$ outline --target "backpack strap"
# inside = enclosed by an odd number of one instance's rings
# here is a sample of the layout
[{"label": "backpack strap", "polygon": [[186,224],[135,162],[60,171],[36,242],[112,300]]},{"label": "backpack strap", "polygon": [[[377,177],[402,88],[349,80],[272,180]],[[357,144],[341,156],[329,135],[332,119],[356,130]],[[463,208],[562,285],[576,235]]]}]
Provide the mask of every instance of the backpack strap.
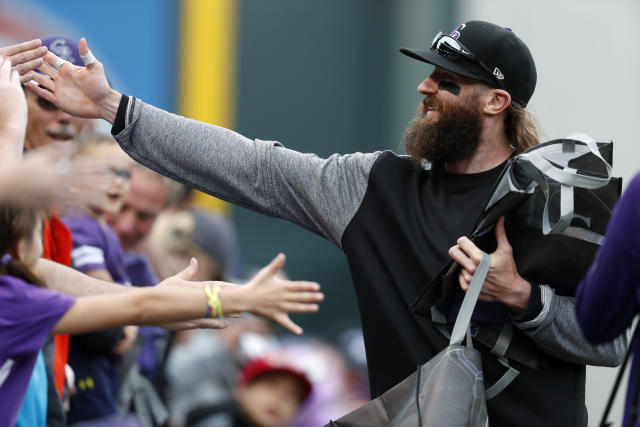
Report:
[{"label": "backpack strap", "polygon": [[498,361],[504,366],[508,368],[504,375],[491,386],[485,390],[485,397],[488,401],[500,393],[518,376],[520,372],[514,368],[510,366],[508,359],[505,355],[513,336],[513,326],[509,323],[504,324],[499,336],[490,352],[496,356]]}]

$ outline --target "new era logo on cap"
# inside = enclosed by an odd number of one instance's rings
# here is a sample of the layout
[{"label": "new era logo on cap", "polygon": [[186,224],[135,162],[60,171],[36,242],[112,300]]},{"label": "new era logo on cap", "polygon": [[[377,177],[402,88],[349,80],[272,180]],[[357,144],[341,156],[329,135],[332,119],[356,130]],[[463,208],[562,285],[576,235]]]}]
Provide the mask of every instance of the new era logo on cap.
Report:
[{"label": "new era logo on cap", "polygon": [[496,78],[500,80],[504,80],[504,76],[502,72],[500,71],[498,67],[496,67],[493,72],[493,75],[497,77]]}]

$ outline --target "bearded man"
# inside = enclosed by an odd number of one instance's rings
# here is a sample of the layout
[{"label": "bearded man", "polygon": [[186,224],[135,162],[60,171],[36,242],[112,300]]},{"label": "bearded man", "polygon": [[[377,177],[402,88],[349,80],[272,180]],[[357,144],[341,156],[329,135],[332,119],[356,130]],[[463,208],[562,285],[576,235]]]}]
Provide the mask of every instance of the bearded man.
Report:
[{"label": "bearded man", "polygon": [[[91,63],[84,69],[65,64],[47,72],[54,80],[39,76],[36,80],[50,92],[29,84],[32,90],[74,115],[104,118],[113,124],[112,132],[125,151],[151,169],[240,206],[268,215],[287,219],[333,242],[347,254],[363,325],[372,398],[381,395],[445,347],[448,342],[431,319],[414,311],[412,305],[426,286],[452,256],[459,263],[467,263],[475,249],[470,243],[456,245],[460,236],[471,232],[508,157],[537,143],[537,132],[525,108],[536,87],[536,68],[528,48],[511,30],[483,21],[471,21],[458,26],[450,35],[438,34],[427,50],[400,50],[411,57],[437,66],[417,89],[425,97],[404,137],[408,156],[399,156],[389,151],[331,156],[326,159],[289,150],[276,142],[248,139],[227,129],[193,121],[154,108],[133,97],[120,94],[108,87],[100,62]],[[532,367],[511,359],[520,374],[504,391],[487,403],[491,426],[586,426],[587,416],[584,400],[585,364],[619,365],[625,350],[625,337],[604,346],[593,346],[584,339],[576,323],[573,298],[555,295],[547,285],[528,282],[517,273],[502,221],[495,227],[498,246],[473,319],[477,325],[510,325],[544,357]],[[487,347],[481,346],[485,383],[490,387],[506,371]],[[449,320],[455,317],[466,286],[463,277],[448,310]],[[80,53],[87,54],[86,42],[81,40]],[[47,62],[55,65],[56,58],[48,53]]]}]

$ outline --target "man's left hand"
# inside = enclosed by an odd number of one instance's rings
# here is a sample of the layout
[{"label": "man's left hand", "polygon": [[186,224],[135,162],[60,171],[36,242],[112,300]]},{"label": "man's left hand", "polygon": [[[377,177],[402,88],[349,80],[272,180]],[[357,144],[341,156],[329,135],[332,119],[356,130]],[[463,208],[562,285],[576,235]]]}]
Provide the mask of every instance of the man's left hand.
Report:
[{"label": "man's left hand", "polygon": [[[512,248],[507,238],[504,223],[504,217],[501,217],[496,224],[495,229],[497,248],[491,255],[491,265],[478,299],[484,301],[500,301],[515,314],[519,314],[526,308],[531,292],[531,285],[519,275],[514,261]],[[449,255],[462,267],[459,276],[459,282],[462,289],[466,292],[475,271],[481,260],[482,252],[471,240],[463,236],[458,239],[457,244],[449,249]]]}]

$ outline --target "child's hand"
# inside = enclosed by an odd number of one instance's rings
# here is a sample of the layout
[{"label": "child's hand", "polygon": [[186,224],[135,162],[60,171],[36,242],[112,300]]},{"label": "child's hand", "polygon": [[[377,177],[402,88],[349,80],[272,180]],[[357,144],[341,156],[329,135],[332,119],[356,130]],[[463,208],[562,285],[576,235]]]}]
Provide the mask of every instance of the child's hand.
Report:
[{"label": "child's hand", "polygon": [[279,254],[246,285],[247,305],[247,311],[276,321],[295,334],[300,335],[304,331],[287,316],[289,312],[309,313],[318,311],[318,302],[323,300],[324,296],[320,291],[320,285],[314,282],[302,281],[292,281],[280,278],[276,276],[285,264],[285,254]]}]

